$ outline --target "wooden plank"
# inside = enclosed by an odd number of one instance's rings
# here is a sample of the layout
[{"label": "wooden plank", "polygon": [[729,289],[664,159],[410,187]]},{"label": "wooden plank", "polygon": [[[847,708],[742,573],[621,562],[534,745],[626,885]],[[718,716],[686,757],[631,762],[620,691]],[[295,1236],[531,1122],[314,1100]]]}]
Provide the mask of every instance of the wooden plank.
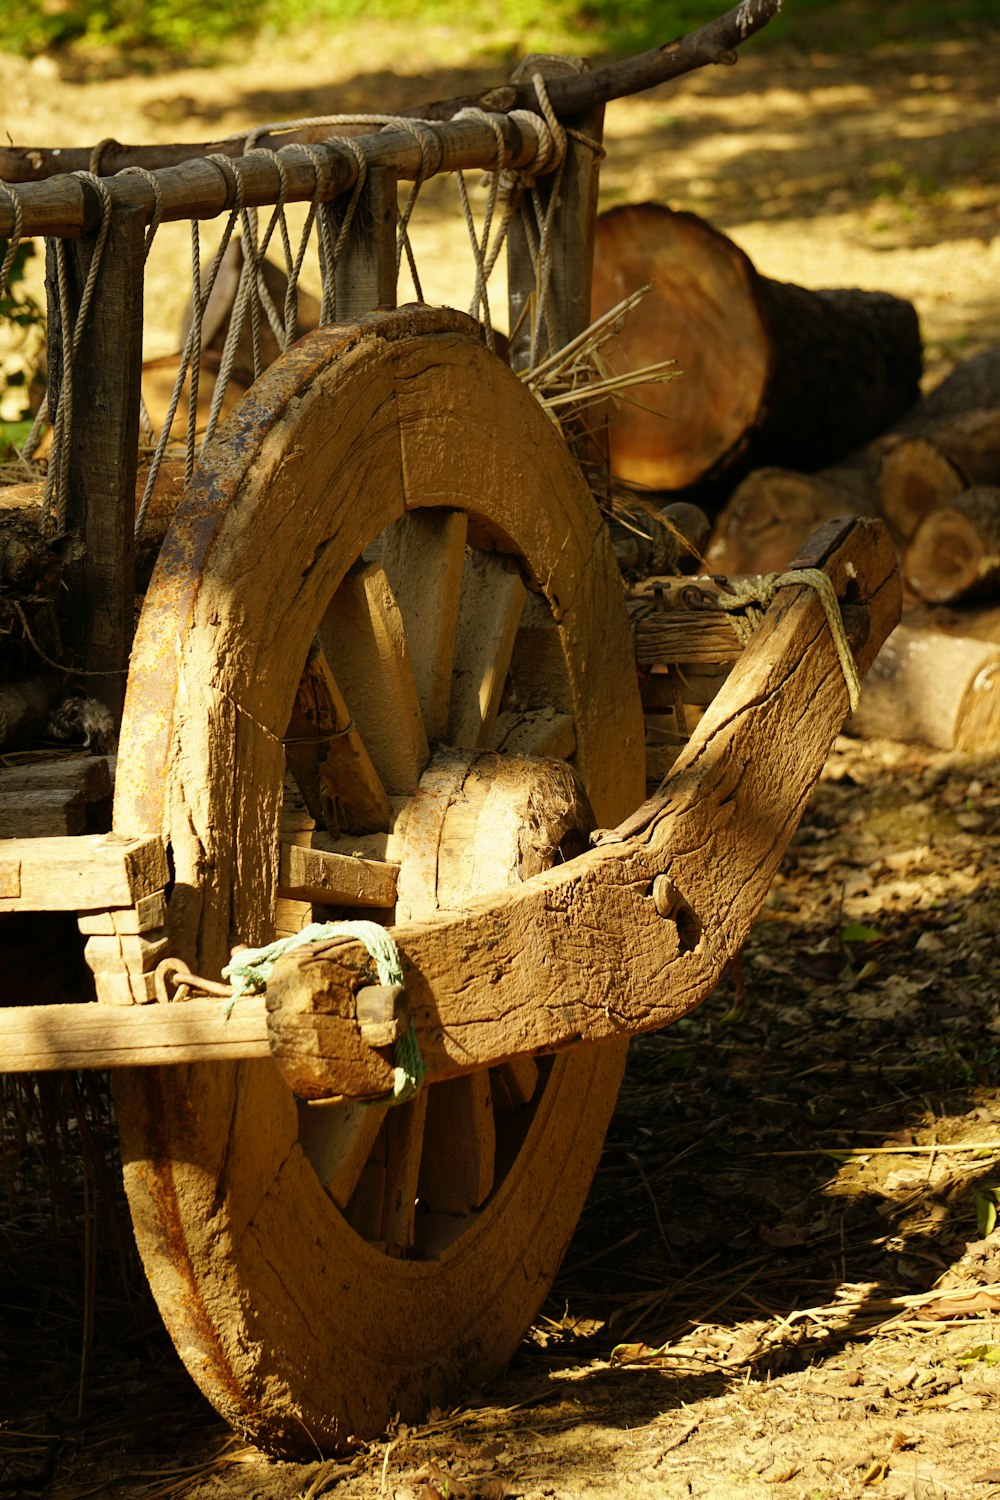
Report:
[{"label": "wooden plank", "polygon": [[491,743],[526,593],[520,577],[503,554],[476,552],[467,557],[464,571],[461,605],[454,661],[452,695],[447,731],[449,743],[469,748],[484,747]]},{"label": "wooden plank", "polygon": [[[591,320],[591,286],[598,193],[599,153],[578,138],[569,135],[559,189],[559,205],[548,244],[552,267],[549,294],[555,337],[553,349],[544,335],[538,343],[538,358],[561,347],[588,326]],[[525,304],[536,296],[536,275],[521,222],[517,217],[511,224],[508,239],[508,287],[510,328],[519,328],[509,353],[513,369],[524,369],[529,362],[532,314],[523,317]],[[581,58],[533,56],[520,63],[511,76],[514,83],[526,82],[537,72],[547,80],[576,76],[589,72],[587,63]],[[604,104],[598,104],[562,122],[600,145],[603,128]],[[553,189],[553,177],[541,180],[540,192],[544,207]]]},{"label": "wooden plank", "polygon": [[407,512],[385,535],[381,560],[403,618],[416,687],[428,739],[432,744],[446,735],[465,555],[467,517],[464,512],[442,509]]},{"label": "wooden plank", "polygon": [[83,754],[24,762],[0,769],[0,839],[46,837],[82,833],[86,827],[86,805],[111,797],[112,783],[107,758]]},{"label": "wooden plank", "polygon": [[396,307],[396,258],[397,172],[392,166],[378,166],[369,169],[355,208],[354,220],[337,263],[335,275],[336,299],[336,320],[340,322],[360,317],[377,308]]},{"label": "wooden plank", "polygon": [[333,597],[317,635],[367,750],[389,795],[407,795],[415,792],[429,753],[402,617],[382,565],[371,561],[351,570]]},{"label": "wooden plank", "polygon": [[335,906],[392,908],[395,904],[398,873],[396,865],[356,857],[324,847],[324,836],[317,834],[308,848],[282,841],[279,871],[279,895],[290,899]]},{"label": "wooden plank", "polygon": [[125,1003],[119,1009],[93,1004],[0,1007],[0,1055],[4,1072],[25,1072],[86,1068],[115,1068],[269,1056],[264,998],[250,997],[238,1001],[227,1016],[225,1000],[201,999],[170,1005]]},{"label": "wooden plank", "polygon": [[144,933],[165,927],[167,919],[166,899],[164,891],[157,891],[151,895],[138,898],[133,906],[110,911],[88,911],[78,913],[78,928],[84,936],[120,934],[127,935]]},{"label": "wooden plank", "polygon": [[388,1253],[401,1253],[411,1248],[414,1242],[416,1207],[429,1094],[425,1089],[405,1104],[388,1109],[385,1116],[385,1175],[380,1232],[377,1237],[387,1248]]},{"label": "wooden plank", "polygon": [[131,906],[142,897],[152,895],[166,886],[170,877],[164,842],[158,837],[129,839],[115,833],[74,837],[5,840],[0,846],[0,913],[23,910],[89,910]]},{"label": "wooden plank", "polygon": [[496,1137],[488,1072],[482,1071],[444,1082],[429,1092],[419,1177],[419,1197],[429,1211],[464,1216],[481,1205],[492,1189],[495,1163]]},{"label": "wooden plank", "polygon": [[325,652],[317,645],[312,650],[299,692],[299,702],[307,688],[312,696],[315,730],[317,738],[316,773],[318,777],[321,821],[332,830],[343,827],[359,834],[386,830],[392,817],[389,798],[332,672]]},{"label": "wooden plank", "polygon": [[[133,532],[139,420],[145,215],[139,208],[117,208],[112,213],[86,324],[73,367],[72,433],[69,457],[69,526],[80,533],[86,547],[82,561],[69,570],[70,617],[85,622],[85,638],[75,644],[84,652],[89,693],[104,702],[120,720],[133,629],[135,581]],[[71,310],[75,317],[95,248],[95,239],[89,235],[64,244]],[[65,381],[61,328],[54,318],[49,333],[49,396],[52,412]],[[51,292],[49,305],[58,307],[54,245],[49,242],[47,280]]]},{"label": "wooden plank", "polygon": [[384,1120],[384,1113],[380,1108],[363,1104],[321,1102],[299,1105],[299,1141],[323,1184],[337,1206],[344,1210],[353,1195]]}]

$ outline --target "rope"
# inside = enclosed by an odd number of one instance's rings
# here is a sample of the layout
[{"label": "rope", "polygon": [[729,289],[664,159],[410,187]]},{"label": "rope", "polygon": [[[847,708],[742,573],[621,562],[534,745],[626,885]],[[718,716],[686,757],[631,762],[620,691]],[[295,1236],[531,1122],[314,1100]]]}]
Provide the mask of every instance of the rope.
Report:
[{"label": "rope", "polygon": [[[487,293],[488,270],[486,264],[486,256],[490,249],[490,232],[503,174],[506,145],[501,122],[497,116],[490,115],[478,108],[467,108],[456,114],[455,119],[471,118],[483,122],[492,130],[497,147],[497,159],[495,171],[489,175],[489,190],[481,234],[477,236],[463,170],[456,171],[455,175],[476,268],[476,279],[470,314],[474,318],[478,318],[481,305],[487,345],[491,352],[495,352],[495,344]],[[501,227],[504,237],[511,218],[508,214],[501,219]],[[490,261],[491,270],[499,250],[499,242],[493,251]]]},{"label": "rope", "polygon": [[738,580],[717,596],[718,606],[731,615],[734,628],[742,644],[746,644],[760,624],[765,609],[779,588],[797,585],[804,585],[815,589],[823,606],[846,686],[851,712],[856,709],[860,700],[861,686],[855,662],[846,634],[839,603],[831,579],[823,570],[812,568],[800,568],[758,577]]},{"label": "rope", "polygon": [[6,289],[7,280],[21,241],[23,228],[23,205],[19,195],[13,185],[0,180],[0,187],[11,204],[14,216],[14,228],[0,270],[0,297]]},{"label": "rope", "polygon": [[55,239],[63,364],[58,405],[52,422],[54,462],[50,461],[47,471],[43,505],[43,522],[46,528],[60,533],[66,531],[69,505],[68,482],[71,442],[73,392],[73,371],[96,282],[111,221],[112,203],[110,192],[102,179],[90,172],[75,172],[74,176],[91,183],[101,199],[101,219],[75,320],[71,325],[65,240]]},{"label": "rope", "polygon": [[[181,358],[171,397],[151,464],[135,524],[135,538],[140,538],[189,368],[194,367],[193,386],[197,388],[201,359],[201,325],[203,313],[216,281],[220,267],[242,207],[242,184],[229,159],[219,152],[205,158],[221,173],[226,182],[227,194],[235,200],[218,248],[209,268],[204,287],[201,282],[200,265],[200,241],[197,219],[191,219],[192,322]],[[189,402],[189,430],[186,451],[186,482],[190,480],[193,469],[196,410]]]},{"label": "rope", "polygon": [[[277,959],[290,949],[339,937],[348,937],[363,944],[375,964],[379,983],[383,985],[403,985],[403,972],[397,946],[390,932],[378,923],[360,920],[309,924],[299,932],[257,949],[242,949],[222,971],[222,977],[231,981],[231,1003],[242,996],[263,992]],[[414,1025],[411,1020],[407,1033],[394,1045],[395,1074],[392,1094],[376,1103],[398,1105],[415,1096],[421,1087],[426,1073]]]}]

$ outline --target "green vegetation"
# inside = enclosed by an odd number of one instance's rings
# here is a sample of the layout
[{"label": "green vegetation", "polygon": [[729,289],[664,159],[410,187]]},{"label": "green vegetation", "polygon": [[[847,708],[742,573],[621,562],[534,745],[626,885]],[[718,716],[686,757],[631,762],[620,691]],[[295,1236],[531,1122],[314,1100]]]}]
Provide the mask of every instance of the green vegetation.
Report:
[{"label": "green vegetation", "polygon": [[[0,342],[0,463],[25,442],[32,424],[29,416],[32,384],[36,378],[38,354],[44,335],[45,312],[43,308],[24,288],[25,264],[35,253],[35,243],[27,241],[19,246],[12,259],[5,288],[0,287],[0,328],[4,332]],[[9,248],[9,243],[0,239],[0,270],[2,270]]]},{"label": "green vegetation", "polygon": [[[0,47],[30,57],[46,52],[121,58],[130,68],[153,67],[172,59],[209,63],[230,45],[262,29],[282,33],[311,26],[333,31],[361,19],[456,28],[456,10],[449,0],[256,0],[217,0],[208,8],[199,0],[41,0],[34,4],[8,4]],[[495,37],[524,39],[534,47],[571,47],[588,53],[629,51],[649,47],[700,26],[727,9],[727,0],[550,0],[542,9],[535,0],[469,0],[458,20],[462,31],[487,50]],[[967,35],[988,22],[998,23],[996,0],[787,0],[761,41],[812,47],[871,47],[908,38]]]}]

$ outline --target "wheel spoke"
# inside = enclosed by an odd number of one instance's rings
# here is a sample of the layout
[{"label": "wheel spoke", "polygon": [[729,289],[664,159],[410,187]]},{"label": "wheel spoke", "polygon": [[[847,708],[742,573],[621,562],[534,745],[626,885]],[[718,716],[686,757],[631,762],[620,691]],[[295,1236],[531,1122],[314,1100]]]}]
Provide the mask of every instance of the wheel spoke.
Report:
[{"label": "wheel spoke", "polygon": [[301,1101],[298,1106],[300,1143],[322,1183],[338,1207],[344,1208],[353,1196],[383,1124],[384,1114],[380,1109],[361,1104],[308,1104]]},{"label": "wheel spoke", "polygon": [[380,1238],[390,1253],[404,1253],[412,1248],[414,1241],[416,1199],[429,1091],[423,1091],[407,1103],[387,1110],[385,1126],[385,1177]]},{"label": "wheel spoke", "polygon": [[506,755],[533,755],[564,760],[570,760],[576,746],[575,726],[572,715],[548,707],[505,712],[498,715],[494,733],[494,748]]},{"label": "wheel spoke", "polygon": [[512,1059],[491,1071],[492,1089],[494,1105],[497,1115],[504,1116],[511,1114],[531,1101],[538,1084],[539,1070],[537,1062],[530,1056],[521,1056]]},{"label": "wheel spoke", "polygon": [[519,703],[533,707],[547,706],[556,711],[572,712],[573,697],[567,674],[560,633],[545,599],[532,593],[527,599],[518,630],[511,658],[510,673],[513,694]]},{"label": "wheel spoke", "polygon": [[466,559],[453,677],[451,707],[447,732],[450,743],[472,747],[489,745],[493,733],[526,594],[523,583],[503,554],[473,552]]},{"label": "wheel spoke", "polygon": [[433,743],[446,735],[465,553],[467,518],[464,512],[440,509],[410,511],[385,534],[381,559],[402,616],[418,695],[428,740]]},{"label": "wheel spoke", "polygon": [[419,1178],[419,1196],[429,1211],[460,1216],[467,1214],[482,1205],[493,1187],[496,1145],[496,1138],[489,1073],[483,1071],[443,1082],[428,1090],[427,1115],[424,1136],[424,1149]]},{"label": "wheel spoke", "polygon": [[366,747],[389,795],[413,795],[430,754],[400,612],[382,565],[370,561],[350,571],[335,594],[317,633]]},{"label": "wheel spoke", "polygon": [[359,834],[387,830],[392,812],[386,790],[371,760],[321,646],[314,643],[296,695],[296,703],[285,742],[286,760],[307,808],[316,823],[334,832],[342,828]]}]

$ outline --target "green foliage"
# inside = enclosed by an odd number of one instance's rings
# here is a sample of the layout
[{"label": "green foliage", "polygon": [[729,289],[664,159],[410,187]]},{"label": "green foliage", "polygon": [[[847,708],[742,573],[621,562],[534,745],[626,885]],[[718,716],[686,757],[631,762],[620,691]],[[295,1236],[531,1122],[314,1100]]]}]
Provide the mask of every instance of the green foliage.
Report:
[{"label": "green foliage", "polygon": [[[199,0],[39,0],[7,6],[1,46],[29,57],[45,52],[108,50],[134,69],[169,59],[209,62],[229,43],[236,43],[265,28],[283,32],[318,26],[334,31],[361,19],[456,29],[481,52],[510,46],[570,50],[587,53],[634,51],[651,47],[699,27],[729,9],[734,0],[584,0],[551,0],[543,9],[533,0],[468,0],[459,15],[449,0],[255,0],[214,0],[208,7]],[[800,47],[857,48],[916,38],[967,34],[985,22],[997,22],[996,0],[789,0],[754,46],[784,42]]]},{"label": "green foliage", "polygon": [[[27,261],[36,253],[33,241],[25,241],[18,246],[8,271],[6,287],[0,287],[0,320],[11,322],[23,328],[42,325],[44,321],[44,312],[35,299],[26,292],[21,284],[24,280]],[[5,263],[9,248],[9,242],[0,240],[0,269]]]},{"label": "green foliage", "polygon": [[975,1194],[975,1206],[978,1232],[983,1239],[989,1236],[993,1231],[997,1223],[998,1197],[997,1190],[993,1188],[985,1188]]},{"label": "green foliage", "polygon": [[199,0],[43,0],[39,3],[14,6],[4,25],[2,47],[26,56],[98,46],[121,55],[133,67],[161,57],[182,57],[191,61],[208,60],[225,41],[255,32],[263,11],[246,0],[216,0],[208,7]]},{"label": "green foliage", "polygon": [[[0,287],[0,423],[0,462],[25,443],[32,424],[29,415],[32,384],[38,379],[38,354],[44,340],[45,312],[23,286],[27,262],[35,253],[35,243],[26,241],[19,245],[12,259],[5,286]],[[0,240],[0,269],[4,266],[10,243]]]}]

